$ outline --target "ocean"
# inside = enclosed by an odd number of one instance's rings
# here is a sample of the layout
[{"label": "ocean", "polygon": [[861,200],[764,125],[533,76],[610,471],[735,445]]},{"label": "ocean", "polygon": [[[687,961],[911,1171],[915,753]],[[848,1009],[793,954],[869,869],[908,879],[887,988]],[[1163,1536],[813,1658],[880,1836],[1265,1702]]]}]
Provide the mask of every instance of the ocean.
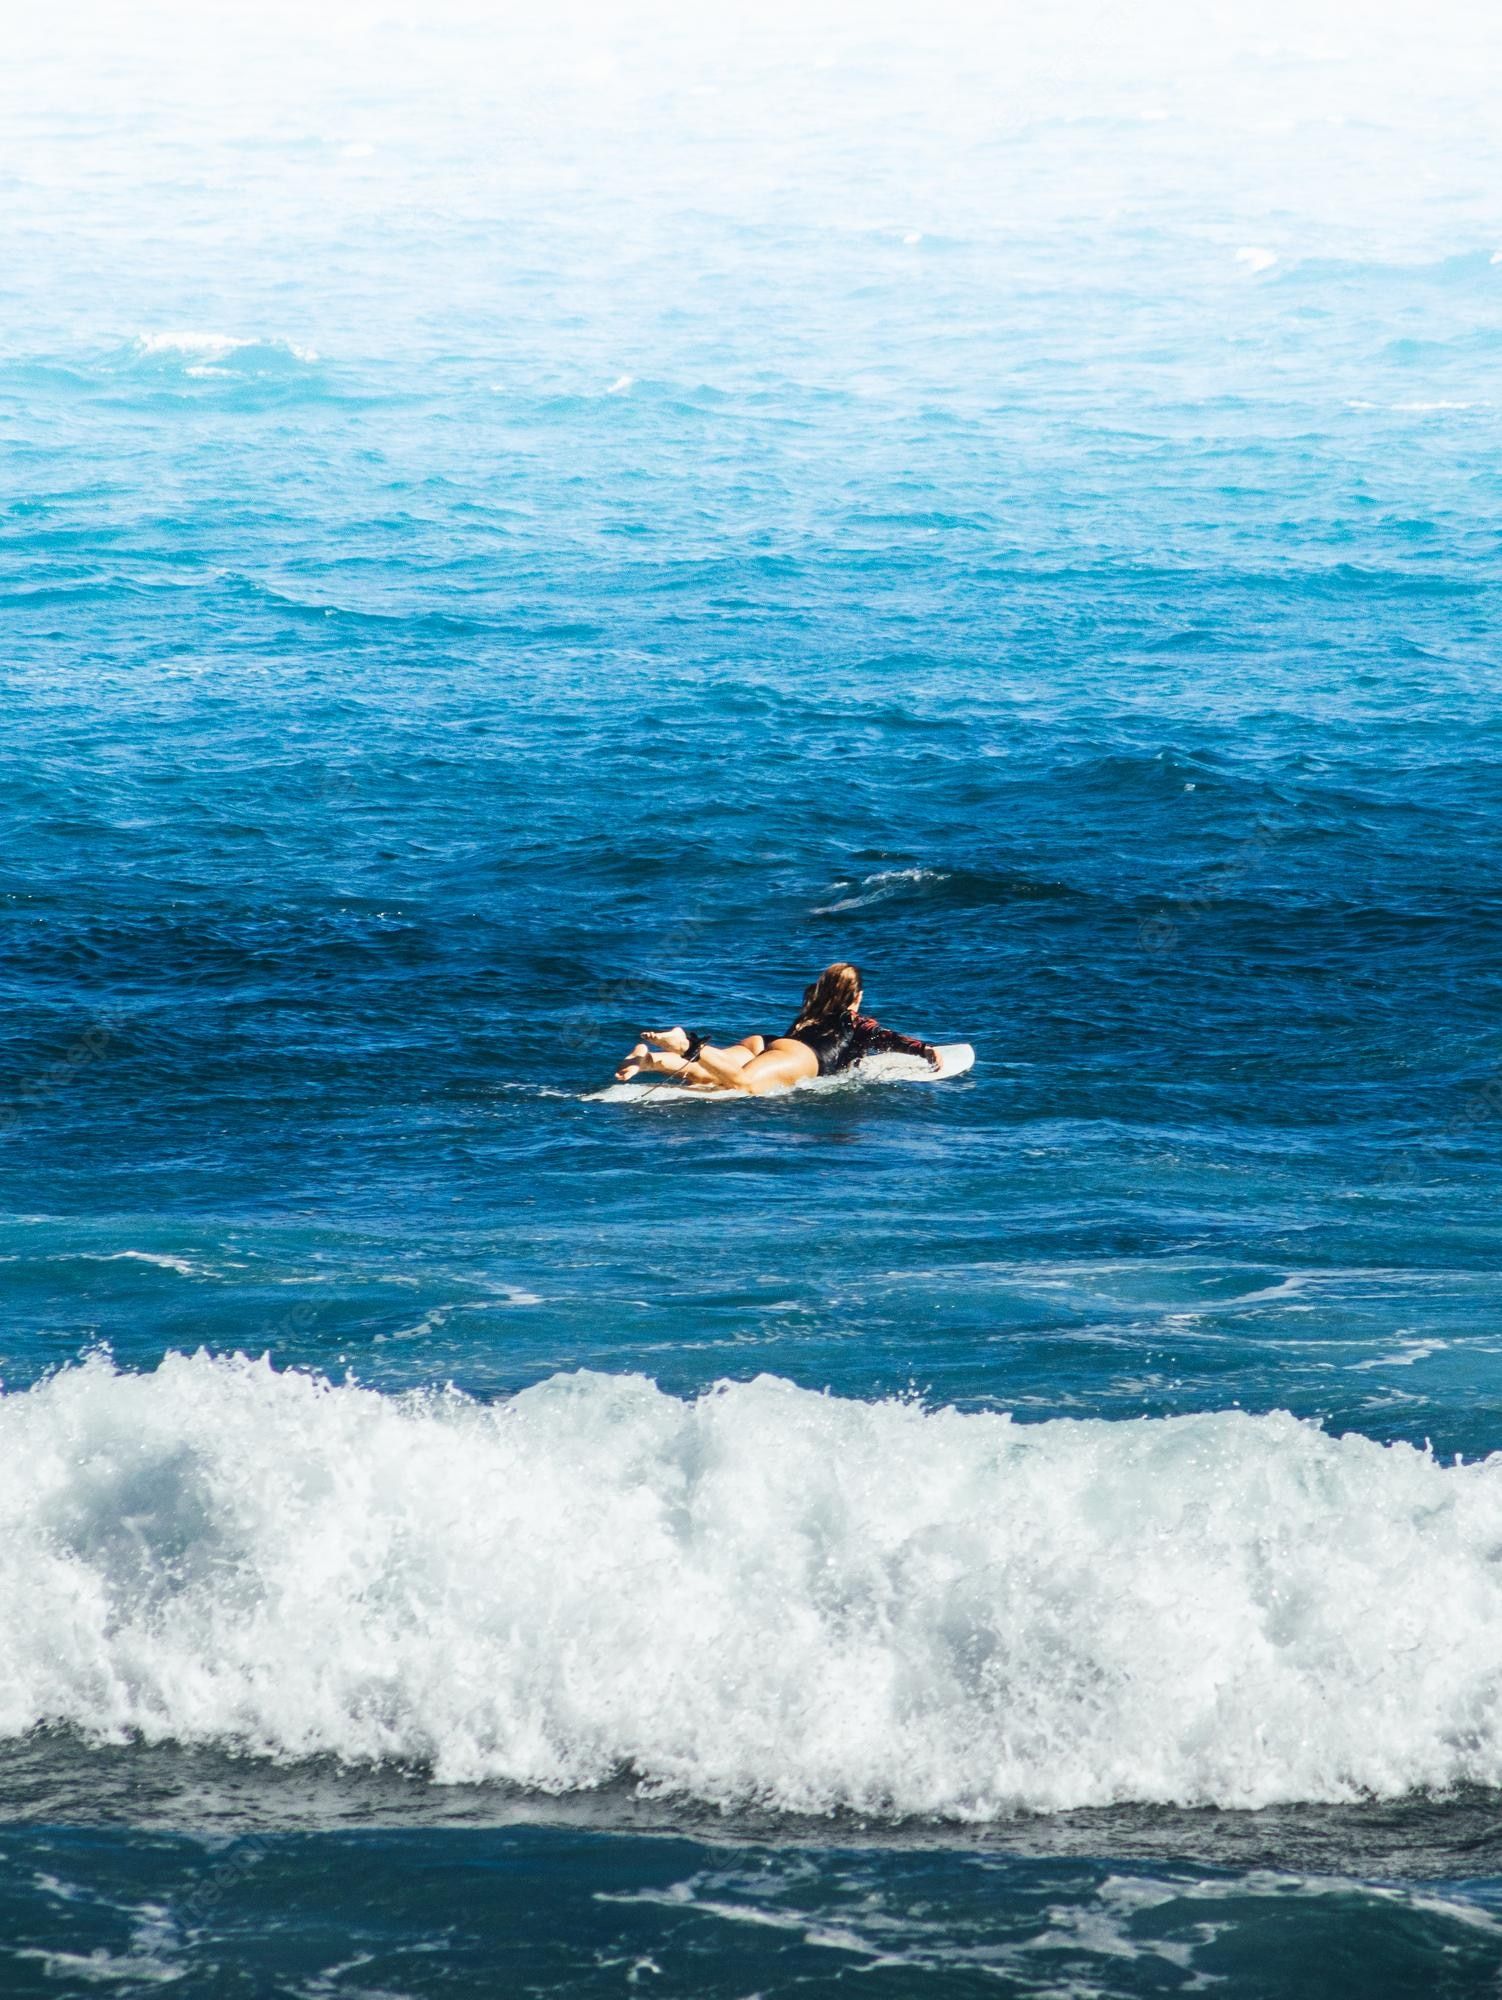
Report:
[{"label": "ocean", "polygon": [[[468,1995],[1441,1995],[1495,1992],[1502,1977],[1502,541],[1502,194],[1494,111],[1502,28],[1457,7],[994,8],[524,9],[232,6],[33,10],[7,23],[0,126],[0,1991],[425,2000]],[[889,1026],[977,1050],[968,1075],[921,1090],[864,1079],[728,1106],[598,1098],[641,1026],[779,1031],[829,960],[854,959]]]}]

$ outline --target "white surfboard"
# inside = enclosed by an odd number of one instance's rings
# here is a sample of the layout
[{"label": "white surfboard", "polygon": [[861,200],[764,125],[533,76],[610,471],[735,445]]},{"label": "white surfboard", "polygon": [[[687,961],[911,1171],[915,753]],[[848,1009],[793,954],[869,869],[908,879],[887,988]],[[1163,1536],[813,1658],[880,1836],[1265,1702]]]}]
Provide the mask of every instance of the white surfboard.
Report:
[{"label": "white surfboard", "polygon": [[[935,1045],[941,1064],[936,1070],[925,1059],[895,1052],[873,1055],[835,1075],[801,1080],[792,1089],[830,1090],[877,1082],[936,1083],[962,1075],[972,1067],[976,1056],[970,1044]],[[643,1075],[625,1083],[615,1083],[589,1096],[587,1101],[642,1104],[751,1102],[748,1093],[731,1089],[696,1089],[677,1084],[670,1078]]]}]

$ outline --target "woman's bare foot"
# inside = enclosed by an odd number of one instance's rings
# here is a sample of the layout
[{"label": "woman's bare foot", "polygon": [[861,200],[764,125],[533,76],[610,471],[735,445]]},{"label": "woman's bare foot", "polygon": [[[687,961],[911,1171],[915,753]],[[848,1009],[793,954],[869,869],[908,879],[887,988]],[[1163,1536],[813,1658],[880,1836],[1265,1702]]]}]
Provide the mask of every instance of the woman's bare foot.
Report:
[{"label": "woman's bare foot", "polygon": [[675,1026],[665,1031],[642,1030],[643,1039],[681,1056],[686,1053],[690,1045],[690,1039],[686,1031],[680,1026]]},{"label": "woman's bare foot", "polygon": [[[676,1075],[688,1066],[682,1051],[664,1048],[654,1049],[647,1046],[645,1042],[639,1042],[630,1052],[615,1072],[617,1081],[628,1081],[643,1071],[652,1074]],[[652,1040],[660,1041],[664,1038],[653,1034]],[[671,1030],[672,1034],[682,1034],[683,1030]],[[683,1046],[687,1047],[686,1035]]]}]

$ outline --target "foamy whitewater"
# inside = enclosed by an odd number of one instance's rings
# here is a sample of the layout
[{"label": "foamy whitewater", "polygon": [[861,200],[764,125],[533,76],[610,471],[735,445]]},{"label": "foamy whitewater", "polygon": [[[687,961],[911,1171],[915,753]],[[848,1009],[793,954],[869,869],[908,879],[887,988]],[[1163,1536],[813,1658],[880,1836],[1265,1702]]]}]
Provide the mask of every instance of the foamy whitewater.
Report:
[{"label": "foamy whitewater", "polygon": [[0,1726],[8,1735],[66,1722],[93,1738],[219,1743],[285,1757],[396,1758],[449,1781],[499,1780],[554,1792],[620,1779],[721,1804],[969,1817],[1135,1800],[1250,1807],[1502,1778],[1497,1632],[1502,1621],[1502,1461],[1445,1467],[1414,1447],[1330,1437],[1285,1415],[1218,1414],[1142,1423],[1042,1422],[814,1395],[768,1376],[680,1401],[638,1376],[562,1375],[488,1409],[455,1394],[394,1398],[254,1362],[196,1355],[130,1376],[95,1358],[0,1404],[0,1596],[21,1611],[0,1639]]}]

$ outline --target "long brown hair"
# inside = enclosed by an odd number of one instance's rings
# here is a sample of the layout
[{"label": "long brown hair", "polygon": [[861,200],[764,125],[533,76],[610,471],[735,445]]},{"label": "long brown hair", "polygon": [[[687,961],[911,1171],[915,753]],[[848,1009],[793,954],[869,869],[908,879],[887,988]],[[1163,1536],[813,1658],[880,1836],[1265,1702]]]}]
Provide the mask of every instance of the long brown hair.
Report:
[{"label": "long brown hair", "polygon": [[834,1026],[847,1015],[861,997],[864,981],[859,968],[847,962],[834,962],[805,991],[796,1026]]}]

